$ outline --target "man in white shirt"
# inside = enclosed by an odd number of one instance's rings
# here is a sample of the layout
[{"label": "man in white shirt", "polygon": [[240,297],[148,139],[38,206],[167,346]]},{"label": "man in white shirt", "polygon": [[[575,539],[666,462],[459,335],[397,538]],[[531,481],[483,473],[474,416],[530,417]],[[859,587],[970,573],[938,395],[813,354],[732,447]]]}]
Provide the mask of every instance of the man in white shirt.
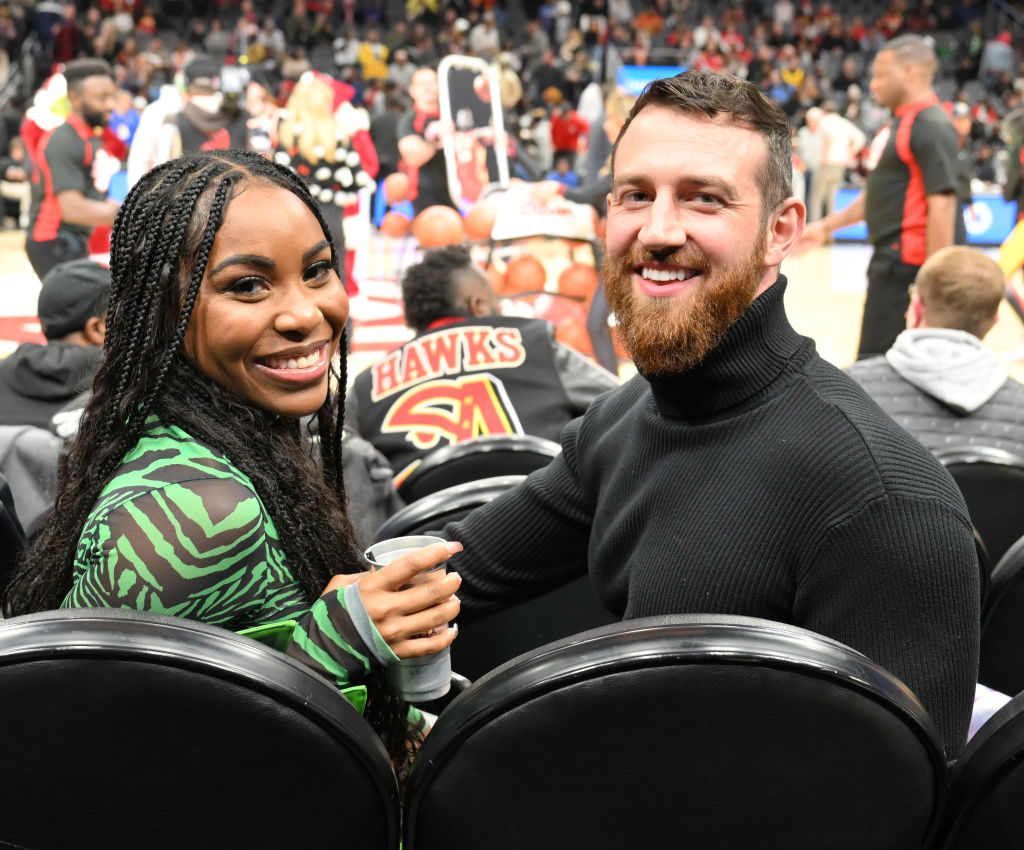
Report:
[{"label": "man in white shirt", "polygon": [[808,210],[809,220],[816,220],[826,214],[833,214],[835,207],[835,193],[842,185],[846,171],[852,161],[866,144],[866,136],[854,123],[838,113],[834,102],[826,101],[822,108],[824,113],[821,117],[819,131],[822,138],[822,149],[820,163],[812,180]]}]

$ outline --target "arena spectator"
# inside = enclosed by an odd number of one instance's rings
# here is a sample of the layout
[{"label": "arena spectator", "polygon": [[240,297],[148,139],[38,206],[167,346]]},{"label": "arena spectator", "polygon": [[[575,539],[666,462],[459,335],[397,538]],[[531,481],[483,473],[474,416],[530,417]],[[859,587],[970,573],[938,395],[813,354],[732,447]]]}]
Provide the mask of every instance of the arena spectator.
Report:
[{"label": "arena spectator", "polygon": [[193,58],[184,69],[187,86],[181,111],[167,116],[162,127],[157,161],[162,162],[175,158],[184,153],[230,148],[245,149],[247,142],[246,114],[239,109],[230,109],[219,84],[220,70],[207,56]]},{"label": "arena spectator", "polygon": [[[291,172],[250,151],[220,151],[181,158],[146,175],[131,192],[113,245],[111,323],[104,363],[77,436],[67,450],[54,510],[5,590],[4,616],[63,607],[127,607],[196,619],[238,631],[271,624],[286,628],[287,652],[338,685],[382,737],[396,767],[403,770],[424,733],[422,718],[397,699],[382,670],[400,658],[436,652],[451,644],[457,630],[442,627],[458,614],[457,576],[442,577],[434,595],[401,590],[417,572],[444,560],[460,547],[438,545],[367,574],[347,516],[341,465],[344,382],[339,388],[329,367],[340,346],[349,307],[336,270],[337,259],[307,191]],[[300,436],[314,413],[319,424],[318,465]],[[216,518],[214,536],[206,523],[178,523],[179,509]],[[148,552],[145,571],[136,570],[131,552]],[[190,235],[202,244],[194,252],[180,249]],[[254,370],[250,355],[258,349],[262,366]],[[443,633],[425,638],[435,620]],[[295,358],[320,364],[296,366]]]},{"label": "arena spectator", "polygon": [[907,315],[906,328],[885,355],[856,362],[846,370],[897,423],[933,451],[954,445],[981,445],[1002,449],[1024,457],[1024,385],[1009,377],[1001,360],[981,342],[995,324],[1006,286],[1001,266],[977,249],[956,245],[936,252],[923,264],[915,279]]},{"label": "arena spectator", "polygon": [[37,313],[46,343],[25,342],[0,363],[0,425],[29,425],[49,429],[53,415],[90,385],[101,361],[111,283],[110,271],[92,260],[82,259],[58,264],[43,279],[37,304]]},{"label": "arena spectator", "polygon": [[615,377],[554,339],[554,327],[546,321],[501,315],[496,297],[487,277],[474,265],[464,248],[453,246],[427,252],[423,260],[407,270],[402,282],[405,319],[417,336],[356,377],[349,405],[349,422],[385,456],[398,473],[434,449],[478,437],[507,433],[529,433],[555,441],[566,422],[582,413],[598,394],[619,385]]},{"label": "arena spectator", "polygon": [[[895,674],[918,695],[940,730],[950,760],[965,744],[974,696],[978,658],[978,569],[971,526],[962,496],[935,458],[880,411],[851,379],[819,358],[811,341],[796,334],[786,318],[780,264],[798,242],[803,224],[803,205],[791,198],[790,122],[751,85],[726,76],[693,72],[651,83],[633,109],[614,154],[604,281],[620,332],[640,373],[621,388],[600,397],[562,432],[562,453],[522,484],[443,531],[465,547],[453,564],[464,580],[459,594],[466,617],[550,589],[588,571],[605,606],[625,618],[674,613],[724,611],[782,620],[832,637],[858,649]],[[680,185],[695,188],[680,199]]]},{"label": "arena spectator", "polygon": [[1011,82],[1016,63],[1014,48],[1012,42],[1012,37],[1009,31],[1005,30],[999,33],[993,38],[986,42],[980,58],[978,74],[982,82],[989,91],[999,93]]},{"label": "arena spectator", "polygon": [[552,87],[544,91],[544,101],[550,108],[549,116],[552,148],[554,157],[567,159],[571,167],[575,167],[576,157],[585,140],[590,128],[585,119],[574,109],[563,101],[562,91]]},{"label": "arena spectator", "polygon": [[32,199],[31,175],[33,168],[24,143],[20,137],[15,136],[9,143],[7,156],[0,157],[0,198],[17,202],[17,211],[15,215],[18,227],[25,230],[28,226]]},{"label": "arena spectator", "polygon": [[375,27],[370,27],[364,39],[360,44],[357,54],[357,59],[362,71],[363,80],[382,79],[387,79],[388,61],[390,53],[386,45],[380,41],[380,31]]},{"label": "arena spectator", "polygon": [[847,171],[866,144],[866,136],[855,124],[839,114],[834,101],[825,101],[822,105],[820,128],[822,148],[819,166],[812,181],[808,209],[808,221],[814,221],[835,211],[835,194],[843,185]]}]

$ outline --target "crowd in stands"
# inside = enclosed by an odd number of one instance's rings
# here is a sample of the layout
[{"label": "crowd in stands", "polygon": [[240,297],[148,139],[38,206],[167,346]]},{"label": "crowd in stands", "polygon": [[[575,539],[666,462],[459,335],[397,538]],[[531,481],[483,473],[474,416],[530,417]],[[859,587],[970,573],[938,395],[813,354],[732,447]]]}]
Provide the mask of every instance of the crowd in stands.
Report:
[{"label": "crowd in stands", "polygon": [[[90,55],[110,61],[121,96],[111,123],[121,140],[130,142],[144,105],[157,99],[163,85],[182,81],[186,65],[200,54],[224,69],[219,86],[233,108],[247,112],[250,148],[266,149],[292,88],[306,70],[321,71],[352,86],[352,103],[368,110],[383,177],[395,167],[393,128],[396,116],[411,105],[408,89],[417,67],[434,67],[449,52],[480,56],[501,66],[506,123],[517,136],[513,175],[531,180],[556,179],[570,186],[585,180],[596,164],[581,153],[601,130],[603,102],[621,64],[677,65],[732,73],[748,79],[779,102],[797,129],[805,127],[808,109],[824,107],[852,121],[870,140],[888,116],[869,96],[867,83],[872,55],[886,39],[907,32],[933,36],[941,66],[936,86],[951,115],[956,108],[972,118],[963,142],[965,175],[979,191],[998,191],[1007,181],[1020,132],[1003,125],[1020,115],[1024,78],[1010,31],[986,32],[982,5],[968,1],[902,0],[862,5],[786,0],[770,4],[753,0],[723,4],[677,0],[536,0],[517,4],[493,0],[396,0],[372,4],[327,0],[292,0],[258,5],[251,0],[96,0],[65,4],[11,0],[0,4],[0,72],[11,63],[34,66],[25,79],[42,82],[65,61]],[[6,157],[34,92],[23,90],[6,103],[0,156]],[[809,198],[815,163],[798,144],[799,196]],[[863,176],[870,146],[865,144],[843,177],[857,184]],[[7,214],[24,225],[16,188],[7,187]]]}]

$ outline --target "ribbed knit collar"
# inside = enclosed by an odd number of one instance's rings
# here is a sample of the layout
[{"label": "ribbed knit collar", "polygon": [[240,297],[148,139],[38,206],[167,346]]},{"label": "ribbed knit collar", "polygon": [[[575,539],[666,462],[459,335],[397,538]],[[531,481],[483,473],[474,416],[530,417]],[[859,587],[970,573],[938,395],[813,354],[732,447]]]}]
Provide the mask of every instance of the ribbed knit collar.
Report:
[{"label": "ribbed knit collar", "polygon": [[796,334],[785,313],[783,299],[787,281],[781,274],[776,282],[756,298],[745,314],[729,328],[719,345],[692,369],[670,376],[643,376],[649,381],[659,413],[669,418],[700,420],[717,416],[756,397],[778,378],[804,342],[813,350],[813,344]]}]

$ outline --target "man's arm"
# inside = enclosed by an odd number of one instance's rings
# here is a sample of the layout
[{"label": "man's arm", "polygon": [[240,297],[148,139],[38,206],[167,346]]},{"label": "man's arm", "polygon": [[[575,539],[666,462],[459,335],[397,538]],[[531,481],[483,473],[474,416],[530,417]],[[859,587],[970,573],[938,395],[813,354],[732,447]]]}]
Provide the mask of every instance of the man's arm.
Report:
[{"label": "man's arm", "polygon": [[63,222],[75,225],[94,226],[113,225],[119,206],[117,202],[106,200],[91,200],[85,197],[81,191],[74,189],[68,189],[55,194],[61,209],[61,218]]},{"label": "man's arm", "polygon": [[861,192],[850,205],[819,220],[806,225],[799,243],[801,247],[806,248],[824,244],[826,237],[835,230],[858,223],[864,219],[865,207],[864,192]]},{"label": "man's arm", "polygon": [[919,169],[926,201],[925,256],[931,256],[935,251],[953,244],[955,236],[955,216],[960,215],[956,199],[958,141],[951,123],[943,115],[941,120],[927,122],[916,121],[911,132],[910,141],[911,151]]},{"label": "man's arm", "polygon": [[795,624],[829,636],[867,655],[906,684],[923,704],[939,730],[949,760],[956,758],[966,741],[977,679],[979,646],[979,571],[970,521],[939,500],[892,494],[873,500],[854,515],[831,528],[798,582],[795,606]]},{"label": "man's arm", "polygon": [[398,139],[398,147],[401,158],[410,166],[418,168],[430,161],[441,148],[440,141],[433,143],[417,135],[413,134]]},{"label": "man's arm", "polygon": [[942,248],[952,245],[954,240],[954,216],[956,212],[957,200],[955,193],[950,192],[929,195],[926,197],[927,207],[926,232],[926,256],[930,256]]},{"label": "man's arm", "polygon": [[591,519],[591,511],[580,486],[575,448],[582,419],[575,419],[566,426],[562,435],[563,451],[546,467],[531,474],[522,484],[475,511],[461,521],[447,525],[440,536],[463,543],[463,551],[451,558],[450,568],[459,572],[463,582],[458,591],[464,619],[480,612],[499,609],[524,599],[532,598],[572,580],[586,571]]}]

